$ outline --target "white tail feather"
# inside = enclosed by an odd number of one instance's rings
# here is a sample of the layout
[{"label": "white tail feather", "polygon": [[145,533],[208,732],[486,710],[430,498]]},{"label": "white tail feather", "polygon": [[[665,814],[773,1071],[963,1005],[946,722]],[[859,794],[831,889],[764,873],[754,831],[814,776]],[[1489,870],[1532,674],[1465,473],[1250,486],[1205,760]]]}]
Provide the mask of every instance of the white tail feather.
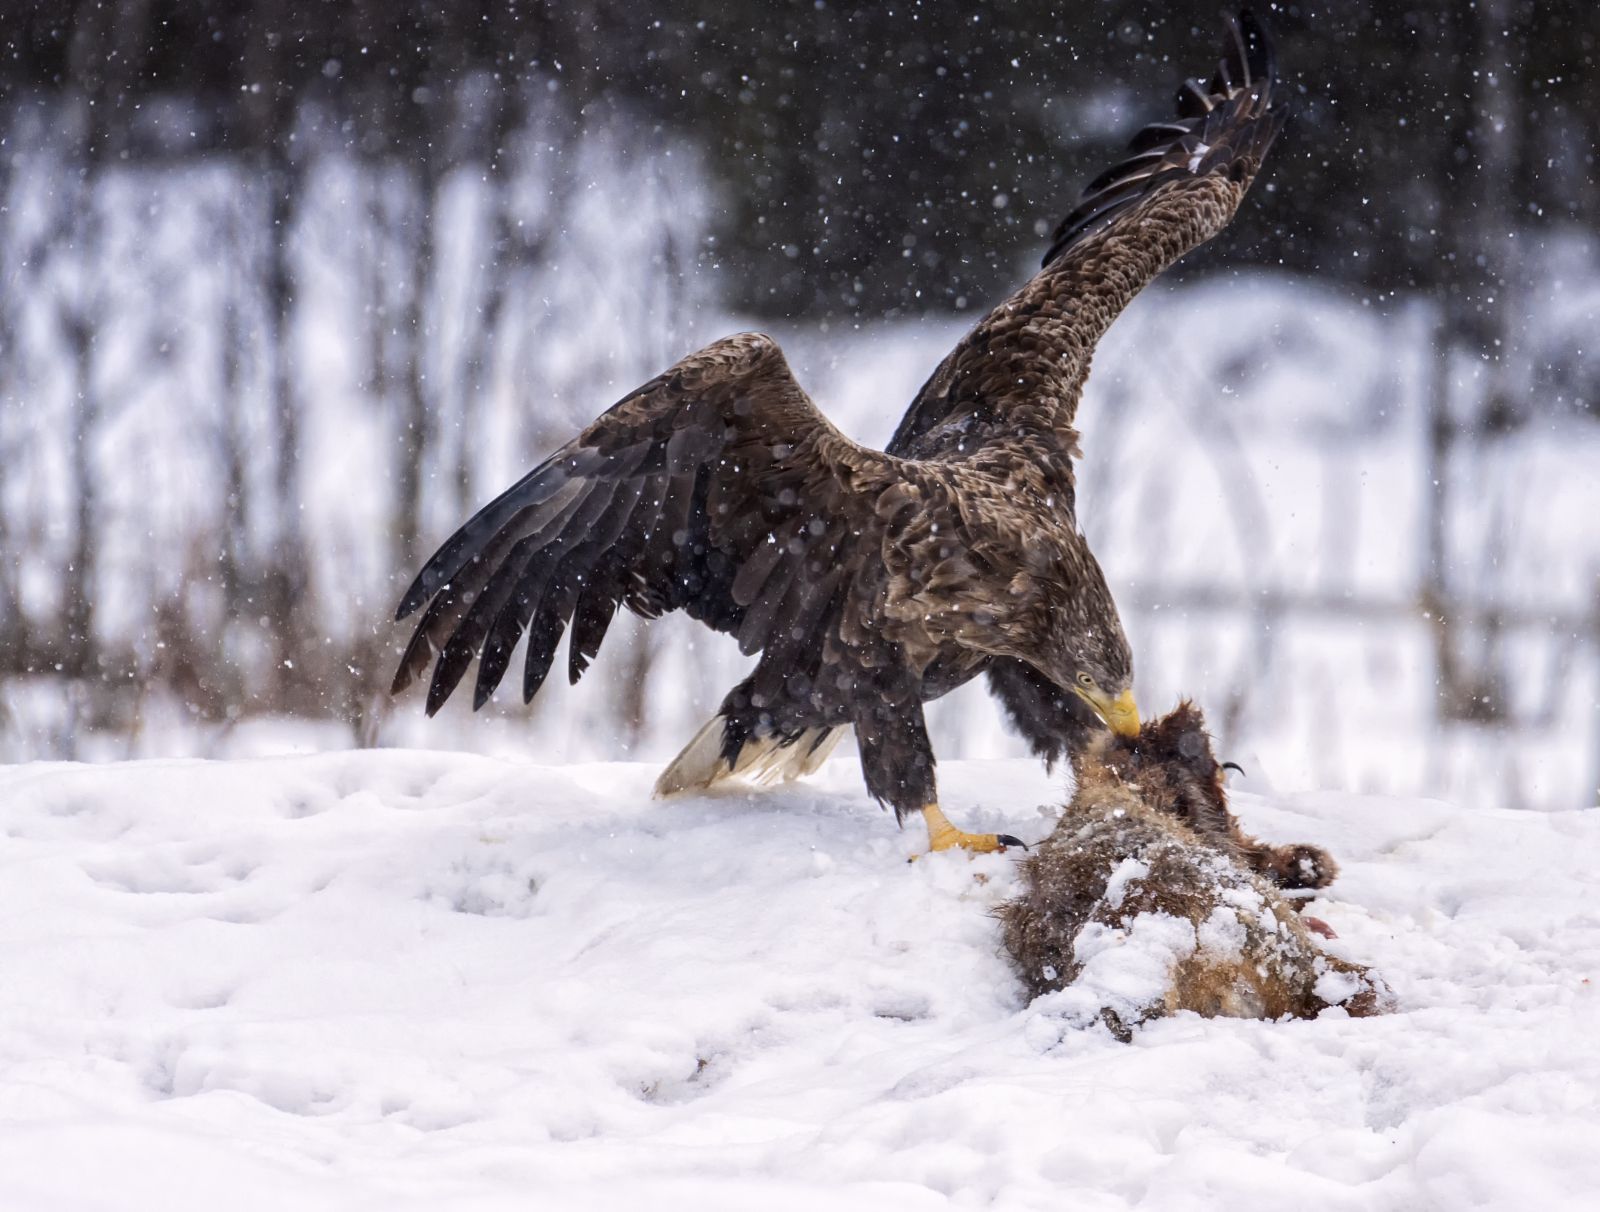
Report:
[{"label": "white tail feather", "polygon": [[722,715],[716,715],[706,723],[660,775],[654,787],[654,796],[659,798],[687,791],[702,790],[727,777],[731,772],[722,755],[724,723]]},{"label": "white tail feather", "polygon": [[756,737],[748,739],[741,748],[735,763],[731,768],[722,756],[723,718],[719,715],[704,725],[656,781],[654,794],[659,797],[708,788],[730,777],[739,777],[757,786],[768,786],[806,776],[818,769],[842,737],[844,729],[808,729],[790,745],[774,737]]},{"label": "white tail feather", "polygon": [[796,770],[788,777],[795,778],[808,776],[820,768],[844,737],[846,729],[838,728],[807,730],[793,749],[797,757]]}]

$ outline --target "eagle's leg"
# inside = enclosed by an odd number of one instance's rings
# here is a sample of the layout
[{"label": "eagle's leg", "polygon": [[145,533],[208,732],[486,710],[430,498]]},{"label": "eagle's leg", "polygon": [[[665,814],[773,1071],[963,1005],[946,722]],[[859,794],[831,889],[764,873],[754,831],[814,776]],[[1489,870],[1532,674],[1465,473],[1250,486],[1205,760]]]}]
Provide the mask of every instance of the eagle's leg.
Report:
[{"label": "eagle's leg", "polygon": [[955,827],[938,806],[934,771],[935,761],[925,726],[921,702],[914,697],[895,699],[886,694],[857,716],[855,725],[862,766],[869,794],[893,807],[899,822],[912,811],[920,811],[928,828],[930,851],[958,848],[983,854],[1023,843],[1008,834],[973,834]]}]

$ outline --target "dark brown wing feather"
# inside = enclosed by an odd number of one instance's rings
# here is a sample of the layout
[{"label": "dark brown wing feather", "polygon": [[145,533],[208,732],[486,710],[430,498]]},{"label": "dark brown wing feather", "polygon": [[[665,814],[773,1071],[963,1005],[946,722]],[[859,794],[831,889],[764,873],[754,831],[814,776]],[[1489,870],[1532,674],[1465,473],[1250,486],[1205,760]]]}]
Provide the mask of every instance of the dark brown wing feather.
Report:
[{"label": "dark brown wing feather", "polygon": [[524,631],[528,634],[523,691],[528,700],[543,682],[568,623],[574,627],[567,671],[575,682],[595,654],[619,603],[647,617],[680,608],[718,630],[735,634],[746,654],[768,646],[778,626],[816,618],[838,583],[827,575],[855,543],[880,538],[873,504],[884,486],[896,480],[898,460],[853,444],[827,422],[795,381],[776,343],[758,333],[724,339],[690,356],[620,401],[568,444],[468,521],[426,564],[400,603],[397,618],[427,607],[399,665],[392,689],[397,693],[423,674],[438,654],[426,701],[429,715],[441,706],[477,658],[476,707],[495,690]]},{"label": "dark brown wing feather", "polygon": [[1180,256],[1217,234],[1231,219],[1282,124],[1285,109],[1274,97],[1275,67],[1270,41],[1261,23],[1247,10],[1230,22],[1221,62],[1208,87],[1189,81],[1179,93],[1176,119],[1146,127],[1133,140],[1130,157],[1097,177],[1056,231],[1040,273],[988,314],[940,365],[908,410],[887,450],[896,454],[930,453],[918,440],[942,425],[960,427],[955,440],[971,428],[1034,409],[1033,425],[1054,430],[1070,445],[1077,402],[1096,343],[1112,321],[1144,286]]},{"label": "dark brown wing feather", "polygon": [[1176,120],[1152,124],[1141,130],[1130,143],[1131,156],[1091,181],[1075,209],[1058,225],[1042,264],[1046,266],[1099,226],[1107,224],[1165,183],[1183,185],[1220,171],[1247,188],[1282,124],[1285,110],[1272,99],[1277,69],[1271,43],[1262,25],[1248,9],[1230,22],[1224,56],[1207,87],[1192,79],[1178,89]]}]

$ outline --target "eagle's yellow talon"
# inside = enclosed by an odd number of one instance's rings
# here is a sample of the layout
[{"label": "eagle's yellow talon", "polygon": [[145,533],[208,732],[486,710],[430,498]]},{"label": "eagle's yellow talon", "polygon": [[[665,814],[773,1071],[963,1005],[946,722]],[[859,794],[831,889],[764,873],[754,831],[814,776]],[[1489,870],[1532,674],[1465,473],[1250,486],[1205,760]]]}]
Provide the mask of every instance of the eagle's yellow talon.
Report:
[{"label": "eagle's yellow talon", "polygon": [[929,851],[934,852],[957,848],[974,853],[1002,852],[1009,846],[1026,846],[1017,838],[1004,834],[981,834],[969,833],[954,826],[944,814],[937,804],[929,804],[922,809],[929,836]]}]

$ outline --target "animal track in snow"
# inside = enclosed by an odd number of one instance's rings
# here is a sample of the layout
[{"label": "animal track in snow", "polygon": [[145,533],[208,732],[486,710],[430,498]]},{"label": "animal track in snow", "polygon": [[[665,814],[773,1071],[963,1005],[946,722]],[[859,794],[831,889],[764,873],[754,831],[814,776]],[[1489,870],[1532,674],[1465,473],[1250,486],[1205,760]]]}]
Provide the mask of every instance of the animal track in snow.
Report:
[{"label": "animal track in snow", "polygon": [[82,863],[84,873],[97,884],[116,891],[144,895],[204,895],[225,891],[249,879],[258,868],[257,864],[240,856],[222,862],[214,850],[190,848],[177,854],[170,849],[148,851],[142,855],[130,854],[107,861]]},{"label": "animal track in snow", "polygon": [[101,863],[84,863],[84,873],[97,884],[116,891],[134,894],[200,895],[212,892],[217,889],[203,877],[203,873],[176,860],[170,856],[153,854],[141,859],[130,858]]}]

